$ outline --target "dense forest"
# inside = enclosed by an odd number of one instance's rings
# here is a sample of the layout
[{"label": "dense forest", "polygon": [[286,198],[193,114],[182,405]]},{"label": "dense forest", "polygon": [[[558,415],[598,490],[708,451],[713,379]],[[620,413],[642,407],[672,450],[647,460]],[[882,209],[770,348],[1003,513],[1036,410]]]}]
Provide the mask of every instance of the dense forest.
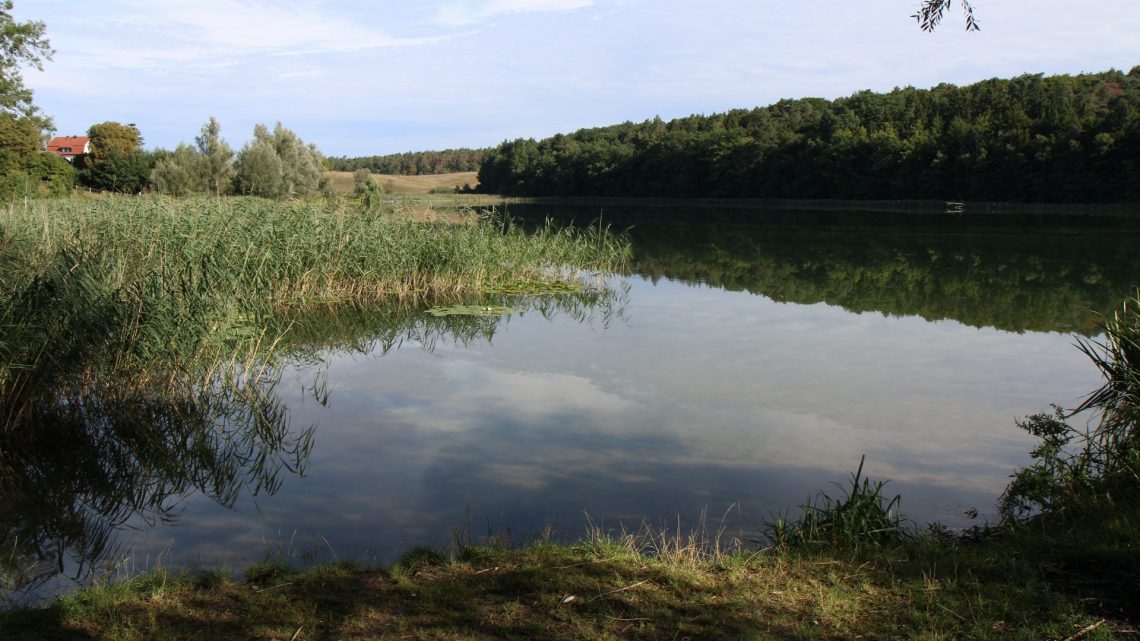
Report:
[{"label": "dense forest", "polygon": [[1025,75],[1011,79],[993,79],[962,87],[944,83],[928,90],[909,87],[882,93],[866,91],[832,101],[818,98],[783,100],[767,107],[665,121],[660,119],[582,130],[541,140],[525,139],[503,142],[482,164],[479,173],[480,191],[515,196],[633,196],[970,200],[1025,202],[1115,202],[1140,200],[1140,68],[1070,76]]},{"label": "dense forest", "polygon": [[334,171],[355,171],[359,169],[368,169],[374,173],[397,175],[415,175],[453,173],[473,171],[477,171],[486,158],[492,153],[493,149],[476,149],[460,148],[440,151],[409,152],[379,156],[361,157],[331,157],[327,159],[330,169]]}]

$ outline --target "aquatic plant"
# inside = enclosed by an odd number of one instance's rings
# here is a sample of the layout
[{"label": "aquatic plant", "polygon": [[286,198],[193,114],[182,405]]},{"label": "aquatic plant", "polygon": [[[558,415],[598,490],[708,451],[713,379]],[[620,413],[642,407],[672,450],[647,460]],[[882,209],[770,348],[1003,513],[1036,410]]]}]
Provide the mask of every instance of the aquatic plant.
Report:
[{"label": "aquatic plant", "polygon": [[[1052,519],[1063,518],[1070,512],[1081,513],[1094,503],[1114,501],[1113,494],[1134,493],[1140,486],[1140,296],[1124,300],[1120,309],[1103,320],[1103,340],[1078,338],[1078,346],[1092,361],[1104,378],[1104,384],[1092,393],[1074,410],[1067,412],[1054,405],[1052,413],[1038,413],[1018,422],[1019,426],[1040,440],[1031,452],[1032,464],[1016,473],[998,503],[1004,522],[1012,523],[1044,513]],[[1079,430],[1067,421],[1083,412],[1090,412],[1089,426]]]},{"label": "aquatic plant", "polygon": [[899,509],[901,498],[898,494],[890,498],[884,493],[886,481],[872,481],[862,476],[865,456],[861,460],[856,472],[852,474],[849,487],[845,488],[836,484],[841,493],[836,498],[821,492],[800,506],[801,514],[797,520],[791,520],[785,515],[778,515],[767,524],[767,539],[779,547],[796,546],[818,546],[830,549],[859,549],[903,542],[911,536],[902,519]]}]

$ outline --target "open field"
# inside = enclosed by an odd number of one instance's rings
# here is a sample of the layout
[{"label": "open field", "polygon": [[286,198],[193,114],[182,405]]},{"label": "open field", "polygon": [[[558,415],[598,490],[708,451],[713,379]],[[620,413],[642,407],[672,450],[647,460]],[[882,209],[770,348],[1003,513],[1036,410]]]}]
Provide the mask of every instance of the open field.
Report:
[{"label": "open field", "polygon": [[[478,183],[477,172],[463,172],[459,173],[408,176],[402,175],[373,174],[373,179],[379,183],[386,194],[399,195],[413,195],[428,194],[434,189],[451,189],[468,185],[474,188]],[[353,172],[343,172],[331,171],[325,173],[337,193],[350,194],[354,191]]]}]

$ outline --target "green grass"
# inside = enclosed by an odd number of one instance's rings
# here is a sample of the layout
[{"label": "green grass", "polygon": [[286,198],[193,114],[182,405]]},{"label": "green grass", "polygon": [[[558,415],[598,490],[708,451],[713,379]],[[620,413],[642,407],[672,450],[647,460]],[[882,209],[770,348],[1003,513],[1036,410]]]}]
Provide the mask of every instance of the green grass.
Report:
[{"label": "green grass", "polygon": [[[682,536],[646,530],[636,535],[596,533],[574,545],[540,541],[515,549],[499,544],[466,546],[449,561],[446,554],[423,548],[412,549],[393,567],[370,567],[343,562],[299,572],[277,564],[261,564],[238,576],[155,573],[121,583],[89,589],[42,607],[0,614],[0,638],[144,639],[604,639],[1066,639],[1084,627],[1106,620],[1083,639],[1125,638],[1132,626],[1121,616],[1113,616],[1052,570],[1068,553],[1053,553],[1015,532],[978,540],[925,538],[861,553],[822,549],[742,550],[711,553],[699,543],[717,535],[698,535],[695,549]],[[661,550],[660,540],[680,543]]]}]

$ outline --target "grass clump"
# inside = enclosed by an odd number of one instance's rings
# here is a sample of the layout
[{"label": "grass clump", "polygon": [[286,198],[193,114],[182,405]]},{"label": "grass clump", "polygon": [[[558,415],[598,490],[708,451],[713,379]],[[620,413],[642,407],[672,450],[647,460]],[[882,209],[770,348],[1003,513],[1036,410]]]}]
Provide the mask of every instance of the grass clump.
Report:
[{"label": "grass clump", "polygon": [[899,509],[901,498],[898,494],[889,499],[885,493],[885,481],[874,482],[862,476],[865,458],[862,457],[856,472],[852,474],[849,488],[838,486],[841,492],[836,498],[821,492],[801,506],[801,516],[794,522],[782,514],[768,524],[767,535],[776,546],[812,546],[859,551],[865,548],[899,544],[912,535],[903,520]]}]

